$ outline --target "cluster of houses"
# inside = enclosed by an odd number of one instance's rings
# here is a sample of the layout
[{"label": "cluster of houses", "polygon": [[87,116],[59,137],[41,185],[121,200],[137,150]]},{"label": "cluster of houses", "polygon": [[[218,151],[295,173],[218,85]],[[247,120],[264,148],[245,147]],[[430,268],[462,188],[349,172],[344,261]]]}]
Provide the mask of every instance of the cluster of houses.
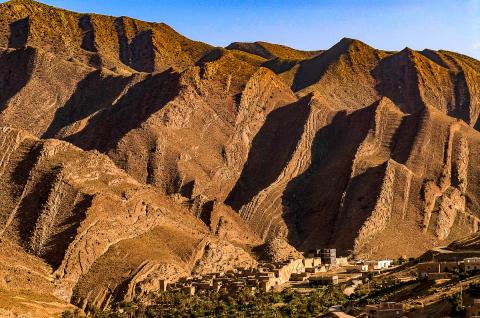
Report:
[{"label": "cluster of houses", "polygon": [[304,260],[292,258],[282,262],[266,263],[259,263],[257,267],[240,267],[224,272],[214,273],[192,277],[186,277],[181,279],[177,282],[169,285],[165,290],[172,291],[183,291],[193,295],[198,292],[215,291],[219,291],[223,290],[233,292],[243,289],[254,291],[258,290],[266,292],[277,286],[289,281],[292,275],[297,275],[305,272],[305,267]]},{"label": "cluster of houses", "polygon": [[[311,275],[328,271],[331,267],[335,266],[336,262],[335,250],[330,249],[328,254],[323,249],[316,252],[301,259],[290,258],[285,261],[269,263],[260,261],[256,267],[240,267],[228,271],[190,277],[185,277],[174,283],[170,284],[164,282],[161,286],[161,291],[182,291],[192,295],[198,292],[215,291],[226,291],[233,292],[243,289],[254,291],[258,290],[266,292],[289,281],[307,281],[313,278]],[[313,280],[315,284],[334,284],[338,283],[338,276],[316,276]]]},{"label": "cluster of houses", "polygon": [[363,261],[357,261],[351,264],[347,264],[342,266],[347,272],[360,272],[365,273],[370,272],[379,273],[386,269],[390,268],[392,265],[392,261],[390,260],[365,260]]},{"label": "cluster of houses", "polygon": [[443,279],[450,279],[454,273],[459,272],[465,272],[480,271],[480,257],[473,257],[469,258],[465,258],[459,261],[432,261],[420,263],[417,266],[418,277],[434,280]]},{"label": "cluster of houses", "polygon": [[336,249],[319,249],[314,251],[310,251],[304,255],[307,258],[311,258],[318,257],[322,260],[322,264],[332,266],[343,267],[348,272],[361,272],[374,271],[388,269],[392,264],[392,260],[361,260],[353,262],[348,261],[347,257],[336,257]]},{"label": "cluster of houses", "polygon": [[[335,285],[339,283],[339,277],[335,273],[339,271],[362,274],[377,273],[389,268],[392,264],[392,260],[370,260],[349,262],[346,257],[337,257],[336,249],[319,249],[305,253],[303,259],[290,258],[284,261],[276,262],[259,262],[256,267],[240,267],[228,271],[182,278],[173,284],[163,280],[160,284],[160,291],[180,291],[191,295],[213,291],[217,292],[224,291],[233,293],[242,290],[268,292],[288,282],[304,283],[311,286],[324,285]],[[369,305],[365,308],[367,317],[377,318],[404,317],[403,304],[399,303],[381,303],[374,305]],[[424,269],[428,272],[434,272],[434,265]]]},{"label": "cluster of houses", "polygon": [[[443,260],[436,260],[428,261],[417,264],[417,273],[420,278],[425,278],[430,280],[447,279],[451,279],[455,273],[464,272],[480,271],[480,257],[466,257],[460,258],[459,255],[453,253],[449,253],[438,256]],[[401,303],[389,302],[384,303],[368,305],[365,308],[365,313],[368,318],[378,318],[405,317],[403,306]],[[471,305],[465,307],[465,317],[480,317],[480,299],[474,299]],[[388,263],[378,262],[378,267],[387,266],[391,266]]]},{"label": "cluster of houses", "polygon": [[[366,318],[401,318],[406,317],[404,310],[404,306],[402,303],[390,302],[382,302],[384,303],[368,305],[365,308]],[[465,312],[464,317],[469,318],[475,318],[480,317],[480,299],[472,299],[471,305],[465,306]]]},{"label": "cluster of houses", "polygon": [[290,258],[286,261],[267,263],[269,262],[259,262],[256,267],[240,267],[228,271],[190,277],[185,277],[174,283],[169,283],[165,281],[161,282],[160,287],[160,291],[181,291],[192,295],[196,293],[203,293],[209,291],[220,291],[235,292],[241,289],[246,290],[267,292],[290,281],[293,282],[303,282],[312,286],[321,285],[333,285],[338,284],[339,280],[338,276],[328,272],[341,267],[345,268],[349,272],[366,272],[370,270],[377,270],[389,268],[391,261],[368,261],[356,263],[349,263],[346,257],[337,257],[335,249],[319,249],[305,253],[304,259],[298,259]]}]

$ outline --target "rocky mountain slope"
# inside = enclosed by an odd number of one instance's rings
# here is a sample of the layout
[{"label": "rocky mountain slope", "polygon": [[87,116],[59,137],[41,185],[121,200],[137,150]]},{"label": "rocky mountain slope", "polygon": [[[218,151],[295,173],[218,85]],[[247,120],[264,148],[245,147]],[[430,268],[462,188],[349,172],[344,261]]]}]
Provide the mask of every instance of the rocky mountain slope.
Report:
[{"label": "rocky mountain slope", "polygon": [[3,284],[13,290],[25,288],[29,278],[38,280],[39,289],[79,304],[108,302],[109,297],[132,297],[136,292],[155,287],[159,279],[255,262],[245,247],[286,240],[300,251],[327,246],[339,248],[339,252],[372,257],[415,256],[434,246],[444,245],[478,230],[480,193],[478,154],[480,150],[480,62],[458,53],[431,50],[390,52],[377,50],[357,40],[344,38],[330,49],[308,52],[263,42],[233,43],[225,48],[216,48],[183,37],[164,24],[148,23],[128,18],[74,13],[27,0],[15,0],[0,4],[0,103],[1,243],[6,252],[0,263],[4,277],[15,275],[15,283]]},{"label": "rocky mountain slope", "polygon": [[[154,286],[158,279],[176,279],[191,272],[212,264],[225,269],[256,262],[251,256],[230,242],[238,244],[255,242],[255,237],[231,211],[217,210],[209,215],[208,222],[196,217],[172,198],[167,198],[152,187],[140,183],[115,166],[109,158],[97,152],[86,152],[66,142],[53,139],[39,139],[26,132],[5,127],[0,130],[0,138],[3,151],[0,163],[2,177],[0,184],[2,199],[0,218],[0,239],[3,253],[0,268],[3,288],[21,290],[35,283],[36,290],[53,294],[63,300],[73,299],[77,304],[90,301],[99,306],[110,297],[122,297],[129,299],[146,281]],[[221,245],[222,261],[212,260],[210,254]]]}]

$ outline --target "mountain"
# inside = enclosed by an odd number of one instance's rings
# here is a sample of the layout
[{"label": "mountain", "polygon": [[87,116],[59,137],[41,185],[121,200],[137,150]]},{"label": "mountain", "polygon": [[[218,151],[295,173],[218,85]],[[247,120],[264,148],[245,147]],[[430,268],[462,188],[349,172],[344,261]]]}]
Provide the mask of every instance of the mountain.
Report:
[{"label": "mountain", "polygon": [[[140,284],[146,280],[154,280],[157,274],[173,280],[194,270],[202,271],[205,266],[218,266],[227,268],[256,262],[248,253],[230,243],[242,244],[255,242],[256,238],[231,211],[214,207],[204,220],[194,215],[177,200],[165,196],[152,187],[138,182],[116,166],[108,157],[97,152],[86,152],[66,142],[53,139],[39,139],[26,132],[9,128],[2,128],[0,135],[3,151],[0,163],[2,179],[0,186],[2,197],[0,238],[3,252],[1,266],[6,278],[12,275],[4,287],[14,290],[22,290],[34,284],[36,290],[52,294],[63,300],[74,300],[77,305],[90,300],[96,306],[107,300],[99,297],[124,297],[130,300],[135,291],[127,284],[131,281]],[[206,255],[220,246],[223,254],[220,263],[212,263]],[[196,262],[205,257],[201,266]]]},{"label": "mountain", "polygon": [[212,47],[206,44],[189,40],[176,32],[167,25],[160,23],[149,23],[125,17],[117,18],[92,14],[79,14],[55,8],[29,0],[13,0],[0,5],[2,16],[0,23],[0,46],[5,47],[20,48],[26,46],[40,47],[60,57],[76,60],[95,67],[114,68],[122,68],[127,70],[143,72],[161,71],[173,67],[184,68],[192,65]]},{"label": "mountain", "polygon": [[346,37],[329,49],[308,52],[265,42],[245,43],[235,42],[223,49],[187,39],[164,24],[90,14],[73,13],[28,0],[15,0],[0,4],[0,196],[0,236],[3,253],[0,257],[0,288],[14,292],[25,291],[34,282],[38,293],[48,294],[80,306],[102,306],[114,299],[131,299],[137,293],[155,289],[161,279],[174,280],[183,275],[220,270],[253,263],[265,254],[271,259],[281,259],[292,246],[301,251],[328,246],[337,248],[339,253],[365,257],[417,256],[431,248],[444,245],[478,231],[480,200],[480,166],[476,159],[480,151],[480,61],[457,53],[434,50],[387,52]]}]

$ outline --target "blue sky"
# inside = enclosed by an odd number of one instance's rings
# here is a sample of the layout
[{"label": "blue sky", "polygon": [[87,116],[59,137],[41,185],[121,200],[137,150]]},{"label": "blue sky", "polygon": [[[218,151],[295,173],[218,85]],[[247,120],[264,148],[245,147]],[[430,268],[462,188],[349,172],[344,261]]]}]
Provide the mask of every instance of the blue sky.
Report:
[{"label": "blue sky", "polygon": [[134,0],[43,0],[44,3],[81,12],[92,12],[118,16],[129,16],[148,21],[164,22],[191,39],[203,41],[218,46],[225,46],[234,41],[254,41],[259,40],[288,45],[300,49],[324,49],[330,47],[344,37],[356,38],[379,49],[398,50],[408,47],[420,50],[425,48],[450,50],[466,54],[480,59],[480,0],[457,0],[405,1],[372,0],[356,1],[336,0],[314,1],[248,0],[240,1],[226,0],[222,1]]}]

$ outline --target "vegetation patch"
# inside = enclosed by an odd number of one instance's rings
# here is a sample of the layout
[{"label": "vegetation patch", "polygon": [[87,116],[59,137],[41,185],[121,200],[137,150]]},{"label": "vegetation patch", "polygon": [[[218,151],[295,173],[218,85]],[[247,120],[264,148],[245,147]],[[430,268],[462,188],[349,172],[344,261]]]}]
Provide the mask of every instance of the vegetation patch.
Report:
[{"label": "vegetation patch", "polygon": [[[153,293],[129,303],[116,303],[110,308],[102,311],[94,308],[88,308],[92,318],[120,318],[135,317],[139,318],[168,317],[315,317],[327,312],[329,307],[346,303],[347,299],[338,287],[327,287],[308,293],[303,293],[290,289],[286,289],[281,292],[275,292],[265,293],[242,290],[236,293],[212,293],[199,294],[191,296],[181,292]],[[79,312],[65,311],[61,317],[65,318],[81,317]]]}]

